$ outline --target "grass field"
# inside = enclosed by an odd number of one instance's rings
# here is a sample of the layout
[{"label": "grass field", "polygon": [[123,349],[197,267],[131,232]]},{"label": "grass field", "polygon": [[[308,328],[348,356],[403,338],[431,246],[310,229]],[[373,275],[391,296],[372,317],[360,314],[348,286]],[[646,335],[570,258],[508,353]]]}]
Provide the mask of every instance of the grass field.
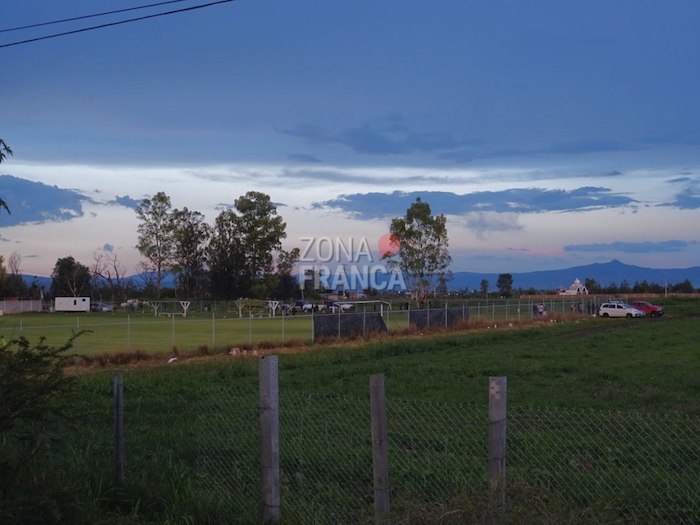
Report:
[{"label": "grass field", "polygon": [[[700,357],[698,353],[700,301],[677,301],[667,306],[668,315],[662,319],[621,320],[585,318],[509,327],[507,323],[485,323],[474,329],[452,334],[390,335],[375,341],[270,350],[279,353],[282,407],[283,503],[287,523],[345,523],[371,521],[371,470],[366,409],[370,374],[384,372],[395,423],[392,434],[395,505],[412,518],[406,523],[434,523],[442,514],[456,517],[441,523],[470,523],[485,517],[481,492],[485,477],[483,444],[488,376],[507,375],[513,422],[513,511],[504,522],[643,522],[697,522],[700,516],[697,498],[667,489],[682,481],[689,493],[700,493],[700,461],[695,443],[669,442],[670,431],[700,439]],[[114,370],[75,369],[75,389],[68,401],[71,424],[56,426],[50,455],[36,464],[33,482],[59,499],[63,521],[90,523],[255,523],[257,514],[256,419],[257,359],[249,357],[237,358],[221,355],[179,361],[172,365],[126,365],[120,369],[125,377],[127,424],[127,468],[125,485],[117,488],[111,480],[111,377]],[[613,505],[608,499],[618,484],[629,494]],[[35,504],[35,513],[49,511]],[[621,435],[620,424],[630,432]]]}]

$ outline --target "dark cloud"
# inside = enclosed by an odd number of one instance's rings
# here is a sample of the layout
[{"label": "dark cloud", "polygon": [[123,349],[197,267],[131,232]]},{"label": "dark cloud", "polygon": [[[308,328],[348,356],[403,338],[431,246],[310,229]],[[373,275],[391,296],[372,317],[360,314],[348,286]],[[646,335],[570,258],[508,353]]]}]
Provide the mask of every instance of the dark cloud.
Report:
[{"label": "dark cloud", "polygon": [[693,209],[700,209],[700,191],[696,188],[687,188],[675,196],[675,200],[668,204],[669,206],[676,207],[680,209],[690,210]]},{"label": "dark cloud", "polygon": [[685,177],[680,177],[668,180],[666,182],[670,184],[688,183],[695,182],[693,181],[695,180],[690,177],[684,176]]},{"label": "dark cloud", "polygon": [[314,207],[331,207],[340,209],[366,219],[389,217],[404,214],[407,208],[419,197],[430,204],[434,213],[442,213],[450,215],[460,215],[476,212],[515,213],[564,212],[580,211],[637,205],[637,201],[623,194],[613,193],[608,188],[594,187],[583,187],[573,190],[549,190],[533,188],[525,189],[514,189],[492,192],[476,192],[462,195],[449,192],[430,191],[426,192],[405,192],[353,194],[341,195],[335,199],[314,204]]},{"label": "dark cloud", "polygon": [[305,163],[323,163],[320,159],[313,155],[309,154],[298,153],[296,154],[291,154],[287,155],[287,159],[290,160]]},{"label": "dark cloud", "polygon": [[[420,184],[424,183],[431,184],[441,184],[454,183],[454,178],[450,178],[446,176],[418,175],[382,175],[381,177],[355,173],[351,173],[337,170],[310,170],[291,169],[283,171],[283,176],[287,179],[297,181],[303,180],[332,182],[355,183],[371,185],[385,185]],[[464,183],[465,178],[462,179]]]},{"label": "dark cloud", "polygon": [[655,253],[678,252],[685,250],[691,243],[679,240],[668,240],[655,242],[646,241],[642,242],[629,242],[617,241],[610,243],[584,244],[576,245],[568,245],[564,246],[564,250],[568,252],[611,252],[611,251],[637,254],[648,253]]},{"label": "dark cloud", "polygon": [[128,208],[135,209],[137,208],[141,201],[138,199],[134,199],[127,195],[123,196],[117,196],[113,202],[117,204]]},{"label": "dark cloud", "polygon": [[548,148],[541,150],[541,153],[564,154],[584,154],[605,152],[626,151],[638,148],[631,148],[613,140],[597,139],[581,139],[581,140],[561,142],[553,144]]},{"label": "dark cloud", "polygon": [[[444,160],[449,160],[460,163],[468,163],[476,160],[497,159],[554,155],[580,155],[609,152],[630,151],[637,151],[640,147],[621,143],[617,141],[600,139],[582,139],[575,141],[559,142],[543,148],[535,148],[529,149],[510,147],[487,150],[481,150],[473,148],[442,152],[437,154],[437,158]],[[623,175],[619,171],[608,172],[609,176]]]},{"label": "dark cloud", "polygon": [[82,207],[83,202],[94,202],[89,198],[76,191],[27,180],[8,175],[0,175],[0,187],[2,187],[2,198],[7,204],[10,209],[10,214],[4,213],[0,219],[0,226],[13,226],[30,223],[39,223],[70,220],[84,215]]},{"label": "dark cloud", "polygon": [[328,144],[338,144],[349,148],[358,153],[374,155],[404,155],[418,152],[427,153],[432,153],[460,148],[471,142],[455,140],[449,133],[439,132],[415,132],[401,122],[402,118],[396,117],[375,123],[366,122],[357,127],[347,128],[338,132],[330,132],[322,128],[308,124],[302,124],[290,129],[279,129],[280,133],[300,138],[313,143]]}]

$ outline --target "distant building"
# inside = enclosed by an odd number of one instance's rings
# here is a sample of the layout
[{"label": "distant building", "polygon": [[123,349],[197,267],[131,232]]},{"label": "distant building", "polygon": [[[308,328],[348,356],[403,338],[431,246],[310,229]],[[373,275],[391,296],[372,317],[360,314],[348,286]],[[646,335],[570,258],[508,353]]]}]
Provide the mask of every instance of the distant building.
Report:
[{"label": "distant building", "polygon": [[575,280],[568,288],[559,290],[559,295],[586,295],[589,293],[586,287],[582,284],[577,277]]}]

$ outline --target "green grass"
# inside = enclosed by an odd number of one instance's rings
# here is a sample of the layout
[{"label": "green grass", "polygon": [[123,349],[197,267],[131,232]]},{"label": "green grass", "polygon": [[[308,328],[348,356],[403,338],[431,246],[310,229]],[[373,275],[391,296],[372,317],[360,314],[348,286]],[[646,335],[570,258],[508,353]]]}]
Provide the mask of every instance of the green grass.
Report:
[{"label": "green grass", "polygon": [[[585,319],[509,328],[507,323],[453,334],[389,336],[376,341],[309,347],[298,353],[280,353],[283,510],[286,523],[371,522],[371,458],[367,407],[369,375],[384,372],[390,406],[390,454],[395,505],[406,523],[434,523],[440,515],[454,516],[452,523],[483,522],[492,510],[484,500],[487,377],[507,375],[512,447],[510,514],[504,522],[674,521],[695,521],[700,515],[697,498],[668,492],[682,479],[690,490],[699,487],[700,460],[691,443],[669,441],[669,436],[690,432],[697,442],[700,411],[699,302],[676,302],[666,318],[633,320]],[[76,373],[76,388],[69,400],[71,419],[54,434],[57,440],[48,457],[35,466],[34,484],[42,477],[59,504],[63,520],[78,523],[248,523],[257,521],[257,360],[219,356],[160,366],[124,367],[127,427],[127,479],[121,488],[112,483],[111,369]],[[611,489],[621,474],[623,493]]]}]

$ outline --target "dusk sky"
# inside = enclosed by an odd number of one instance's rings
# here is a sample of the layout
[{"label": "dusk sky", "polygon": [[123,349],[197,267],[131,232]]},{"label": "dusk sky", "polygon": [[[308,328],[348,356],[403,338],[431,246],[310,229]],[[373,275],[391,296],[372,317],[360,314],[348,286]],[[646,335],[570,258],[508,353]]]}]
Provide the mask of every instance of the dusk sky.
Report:
[{"label": "dusk sky", "polygon": [[453,271],[512,272],[555,269],[613,260],[654,268],[682,268],[700,265],[700,70],[698,66],[700,3],[695,0],[483,1],[456,0],[420,1],[244,0],[20,45],[2,46],[41,36],[209,3],[205,0],[187,0],[121,14],[14,31],[6,29],[148,4],[149,0],[0,0],[0,135],[15,153],[0,165],[0,195],[13,213],[0,213],[0,255],[21,254],[23,274],[50,275],[57,258],[70,255],[89,267],[98,250],[117,253],[129,273],[137,272],[135,203],[162,190],[171,197],[174,207],[202,211],[210,222],[238,197],[251,190],[269,193],[287,224],[286,248],[296,247],[307,237],[377,240],[418,196],[447,217]]}]

